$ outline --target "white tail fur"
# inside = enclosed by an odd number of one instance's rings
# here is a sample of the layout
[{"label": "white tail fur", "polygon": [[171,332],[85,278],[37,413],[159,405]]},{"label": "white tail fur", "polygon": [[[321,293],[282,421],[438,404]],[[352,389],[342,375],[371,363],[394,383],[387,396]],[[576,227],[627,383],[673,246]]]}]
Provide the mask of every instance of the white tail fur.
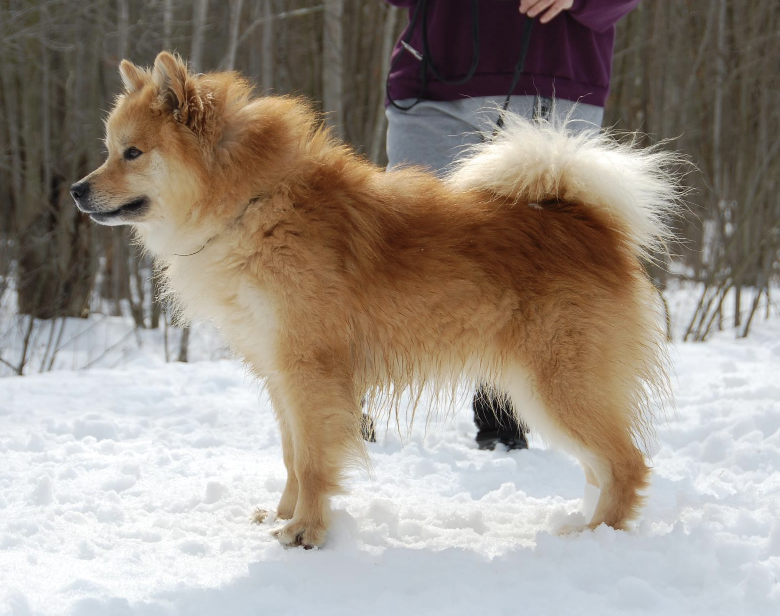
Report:
[{"label": "white tail fur", "polygon": [[667,220],[680,210],[682,193],[679,183],[679,174],[675,169],[685,162],[680,155],[662,150],[658,146],[640,149],[634,143],[622,144],[609,135],[594,129],[575,134],[571,129],[573,120],[558,121],[530,120],[508,112],[504,117],[504,128],[493,137],[487,136],[484,142],[469,149],[463,159],[453,165],[448,178],[450,184],[458,190],[488,190],[501,195],[531,202],[554,198],[571,203],[582,203],[607,214],[627,240],[636,255],[647,258],[653,250],[663,248],[671,236]]}]

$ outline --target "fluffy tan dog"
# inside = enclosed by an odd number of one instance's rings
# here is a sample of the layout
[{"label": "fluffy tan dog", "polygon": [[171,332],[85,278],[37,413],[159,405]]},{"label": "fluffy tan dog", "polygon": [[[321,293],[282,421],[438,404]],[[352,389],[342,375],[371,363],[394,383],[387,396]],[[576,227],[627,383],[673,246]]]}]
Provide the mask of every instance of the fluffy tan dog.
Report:
[{"label": "fluffy tan dog", "polygon": [[662,220],[676,202],[675,180],[665,171],[672,159],[666,154],[619,145],[604,136],[570,136],[565,129],[508,117],[505,130],[474,150],[444,181],[415,169],[385,173],[334,139],[306,104],[292,98],[252,98],[250,85],[234,73],[192,74],[178,57],[162,52],[148,71],[123,60],[120,69],[125,87],[106,124],[107,161],[71,189],[79,208],[101,224],[129,224],[156,260],[185,318],[212,320],[259,377],[265,377],[280,427],[288,478],[277,516],[290,521],[275,533],[284,545],[321,545],[329,523],[329,496],[339,491],[344,465],[366,458],[360,432],[361,400],[388,394],[392,402],[402,392],[466,381],[486,382],[507,393],[533,431],[579,458],[588,482],[601,490],[590,528],[604,523],[620,529],[637,514],[649,470],[640,446],[652,434],[649,402],[666,391],[663,335],[657,321],[655,292],[639,260],[668,234]]}]

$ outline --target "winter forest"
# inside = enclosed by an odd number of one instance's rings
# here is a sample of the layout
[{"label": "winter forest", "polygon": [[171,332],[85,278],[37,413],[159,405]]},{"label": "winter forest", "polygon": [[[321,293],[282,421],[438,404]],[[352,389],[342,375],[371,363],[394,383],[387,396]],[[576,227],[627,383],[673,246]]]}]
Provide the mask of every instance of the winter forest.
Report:
[{"label": "winter forest", "polygon": [[229,604],[234,614],[383,613],[456,614],[523,612],[525,596],[540,613],[780,614],[780,284],[780,3],[775,0],[644,0],[617,25],[613,72],[603,123],[620,138],[684,153],[687,209],[673,223],[677,237],[666,255],[646,265],[662,297],[672,358],[677,407],[660,430],[649,503],[633,534],[601,527],[576,540],[548,534],[548,527],[576,515],[582,484],[580,469],[566,455],[547,450],[532,432],[529,451],[477,452],[467,402],[453,418],[406,432],[382,425],[378,443],[370,445],[376,474],[349,479],[353,494],[336,501],[332,544],[314,555],[282,550],[265,531],[247,523],[255,506],[278,500],[285,478],[279,438],[267,397],[208,325],[181,326],[164,296],[148,255],[135,245],[126,227],[98,227],[75,208],[68,188],[104,161],[104,120],[121,86],[118,64],[124,58],[149,67],[160,50],[177,51],[195,71],[236,70],[252,79],[259,93],[300,95],[310,99],[336,134],[374,164],[386,165],[385,82],[391,51],[407,23],[407,12],[380,0],[0,0],[0,378],[0,466],[0,614],[219,614]]},{"label": "winter forest", "polygon": [[[123,57],[148,66],[161,49],[177,50],[196,70],[235,69],[251,77],[261,92],[292,93],[311,97],[326,115],[327,121],[353,147],[379,165],[385,163],[384,81],[392,46],[405,25],[406,15],[384,2],[372,0],[299,1],[293,0],[159,1],[26,2],[2,1],[0,134],[0,302],[6,315],[17,312],[16,335],[40,342],[46,328],[58,339],[62,318],[98,314],[131,316],[139,329],[155,329],[166,324],[165,305],[161,305],[149,262],[129,243],[126,230],[97,228],[76,212],[67,188],[102,161],[103,120],[110,100],[120,89],[117,64]],[[780,74],[778,70],[780,9],[774,1],[674,0],[642,3],[618,25],[611,92],[603,124],[623,132],[639,131],[647,144],[669,140],[666,146],[684,152],[695,166],[688,174],[690,210],[679,224],[675,261],[652,269],[661,288],[680,280],[697,282],[700,295],[693,309],[681,315],[685,340],[702,340],[728,320],[746,336],[754,319],[771,313],[771,285],[777,274],[780,213],[776,184],[780,162]],[[24,357],[3,355],[4,369],[20,374],[36,370]],[[186,359],[186,347],[171,352]]]}]

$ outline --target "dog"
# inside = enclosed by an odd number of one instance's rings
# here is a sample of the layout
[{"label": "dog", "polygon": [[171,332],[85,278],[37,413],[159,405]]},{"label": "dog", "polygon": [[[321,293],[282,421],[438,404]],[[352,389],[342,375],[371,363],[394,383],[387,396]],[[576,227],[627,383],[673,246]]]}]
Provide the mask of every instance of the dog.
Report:
[{"label": "dog", "polygon": [[284,546],[321,546],[329,524],[329,497],[341,490],[343,469],[367,457],[360,430],[362,401],[418,393],[464,382],[488,384],[509,398],[535,432],[580,460],[587,482],[601,490],[589,528],[605,524],[621,530],[638,514],[649,472],[645,445],[653,434],[653,416],[669,397],[664,333],[658,319],[657,294],[642,264],[651,252],[662,249],[671,235],[666,220],[680,206],[674,154],[626,145],[600,133],[575,136],[564,126],[506,115],[504,129],[471,150],[443,180],[414,167],[386,173],[334,138],[308,104],[293,97],[254,97],[249,82],[232,72],[192,74],[180,58],[162,51],[149,70],[122,60],[120,72],[124,88],[106,122],[107,161],[70,188],[78,208],[100,225],[128,225],[153,257],[184,320],[212,320],[256,376],[265,379],[279,427],[288,477],[276,514],[287,523],[274,532]]}]

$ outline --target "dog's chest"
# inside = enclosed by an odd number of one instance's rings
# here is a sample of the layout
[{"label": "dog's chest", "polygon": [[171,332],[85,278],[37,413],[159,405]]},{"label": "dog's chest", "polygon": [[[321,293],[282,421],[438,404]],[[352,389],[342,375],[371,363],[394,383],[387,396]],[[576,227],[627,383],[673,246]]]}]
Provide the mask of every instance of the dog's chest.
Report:
[{"label": "dog's chest", "polygon": [[184,314],[191,320],[205,320],[214,323],[232,348],[247,359],[258,374],[267,375],[275,371],[278,322],[275,305],[271,296],[254,277],[237,269],[215,268],[194,259],[192,263],[176,264],[169,272],[171,285],[181,303]]}]

